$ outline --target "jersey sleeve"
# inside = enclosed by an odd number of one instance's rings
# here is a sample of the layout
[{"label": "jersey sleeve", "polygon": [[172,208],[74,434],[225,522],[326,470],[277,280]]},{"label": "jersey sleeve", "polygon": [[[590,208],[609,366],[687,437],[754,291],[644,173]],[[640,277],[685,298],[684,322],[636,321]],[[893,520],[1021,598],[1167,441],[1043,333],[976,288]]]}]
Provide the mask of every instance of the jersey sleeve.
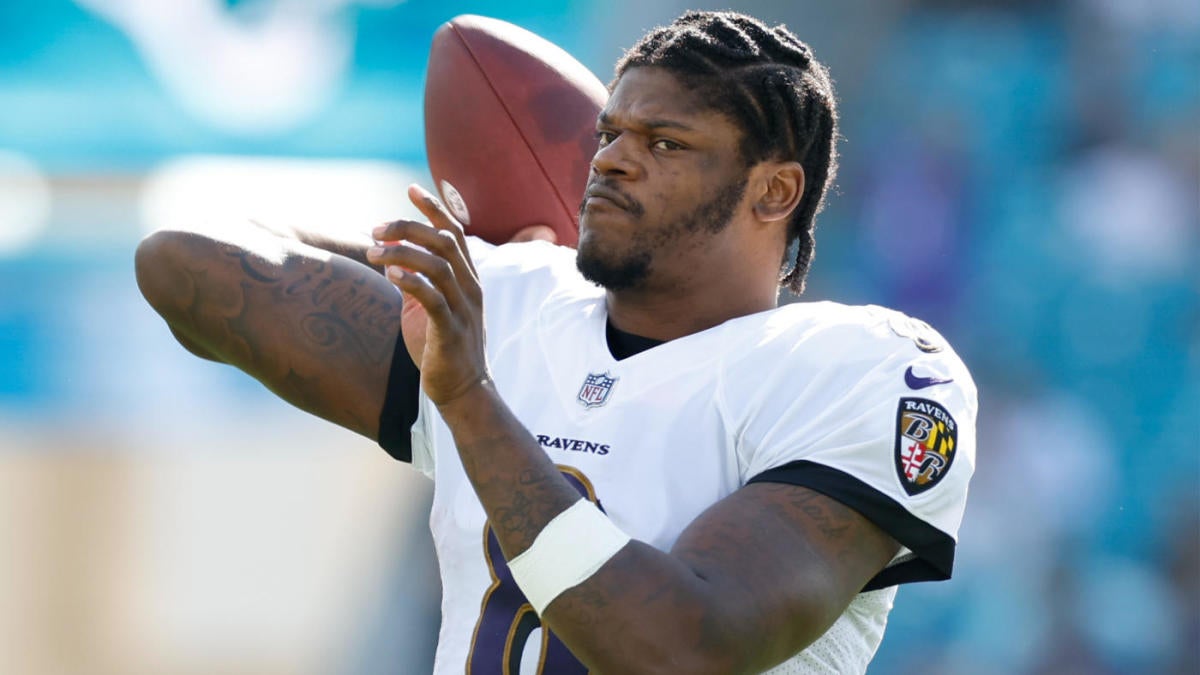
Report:
[{"label": "jersey sleeve", "polygon": [[391,362],[384,401],[379,420],[378,444],[391,456],[399,461],[412,463],[413,459],[413,446],[411,431],[417,421],[420,402],[419,370],[408,352],[402,336],[398,335]]},{"label": "jersey sleeve", "polygon": [[760,350],[758,389],[738,406],[735,391],[725,391],[726,404],[742,415],[739,456],[745,483],[769,481],[795,484],[820,492],[856,510],[898,541],[904,549],[864,590],[872,590],[905,582],[948,579],[951,575],[956,541],[975,460],[976,389],[964,365],[939,336],[917,339],[892,333],[886,319],[874,324],[851,323],[824,330],[810,330],[789,344]]}]

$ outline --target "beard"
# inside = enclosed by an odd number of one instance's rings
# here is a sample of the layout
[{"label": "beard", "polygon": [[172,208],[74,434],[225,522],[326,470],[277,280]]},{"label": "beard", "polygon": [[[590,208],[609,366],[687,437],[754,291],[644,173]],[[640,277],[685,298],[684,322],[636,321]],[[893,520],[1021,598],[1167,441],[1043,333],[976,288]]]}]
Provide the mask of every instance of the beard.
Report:
[{"label": "beard", "polygon": [[[715,235],[729,226],[733,214],[745,191],[747,174],[743,174],[725,186],[709,199],[674,221],[657,226],[646,226],[642,221],[645,212],[642,205],[632,200],[626,210],[634,221],[635,229],[623,250],[608,249],[591,237],[582,237],[578,244],[576,263],[579,271],[584,278],[610,291],[626,290],[643,286],[652,272],[654,260],[659,256],[680,254],[684,249],[704,244],[701,235]],[[580,221],[584,216],[584,206],[580,206]]]}]

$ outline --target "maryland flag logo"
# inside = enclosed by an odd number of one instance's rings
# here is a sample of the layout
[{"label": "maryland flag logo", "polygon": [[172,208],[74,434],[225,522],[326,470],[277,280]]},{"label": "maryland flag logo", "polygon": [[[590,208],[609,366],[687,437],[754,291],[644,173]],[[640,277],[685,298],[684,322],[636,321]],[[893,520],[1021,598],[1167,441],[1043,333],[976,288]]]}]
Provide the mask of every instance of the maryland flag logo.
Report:
[{"label": "maryland flag logo", "polygon": [[921,494],[934,486],[946,475],[954,459],[957,436],[957,424],[944,407],[933,401],[920,398],[901,398],[897,415],[897,437],[895,455],[897,473],[901,484],[909,496]]}]

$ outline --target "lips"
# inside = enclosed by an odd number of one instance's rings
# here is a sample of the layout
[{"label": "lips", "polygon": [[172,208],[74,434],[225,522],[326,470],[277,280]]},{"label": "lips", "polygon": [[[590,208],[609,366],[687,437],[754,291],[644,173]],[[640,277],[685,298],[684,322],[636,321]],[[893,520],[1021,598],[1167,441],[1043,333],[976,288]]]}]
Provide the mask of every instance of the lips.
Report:
[{"label": "lips", "polygon": [[616,190],[597,185],[593,185],[588,188],[585,194],[585,206],[593,200],[598,199],[604,200],[623,210],[630,210],[631,200],[626,197]]}]

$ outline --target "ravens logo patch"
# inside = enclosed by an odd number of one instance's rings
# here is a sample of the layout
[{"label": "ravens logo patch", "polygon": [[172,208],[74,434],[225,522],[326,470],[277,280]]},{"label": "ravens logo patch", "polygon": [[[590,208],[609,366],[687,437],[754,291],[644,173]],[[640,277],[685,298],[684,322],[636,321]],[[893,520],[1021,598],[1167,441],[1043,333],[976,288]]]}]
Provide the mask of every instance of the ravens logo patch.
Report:
[{"label": "ravens logo patch", "polygon": [[900,399],[897,417],[895,464],[899,480],[908,495],[913,496],[923,493],[939,483],[948,472],[954,459],[957,439],[957,425],[952,417],[941,404],[927,399],[906,397]]}]

